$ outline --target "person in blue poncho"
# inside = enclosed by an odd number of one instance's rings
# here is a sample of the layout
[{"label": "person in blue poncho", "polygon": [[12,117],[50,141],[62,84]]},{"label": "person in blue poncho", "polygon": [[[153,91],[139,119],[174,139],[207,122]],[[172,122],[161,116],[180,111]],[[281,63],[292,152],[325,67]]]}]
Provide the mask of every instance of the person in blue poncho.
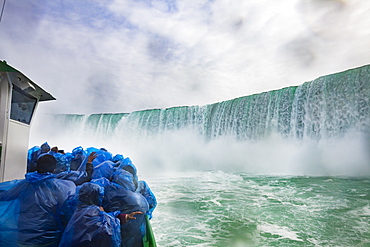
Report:
[{"label": "person in blue poncho", "polygon": [[[85,157],[78,169],[79,170],[71,171],[67,171],[61,172],[56,175],[56,177],[60,179],[73,181],[76,185],[77,186],[82,184],[91,180],[91,176],[94,170],[92,162],[97,156],[96,152],[92,152],[89,156]],[[60,161],[57,156],[56,158],[58,164]]]},{"label": "person in blue poncho", "polygon": [[136,192],[137,192],[144,196],[148,203],[149,209],[146,214],[148,215],[150,221],[151,218],[152,220],[153,214],[152,216],[153,212],[157,205],[157,201],[155,196],[153,192],[151,190],[149,186],[146,181],[145,181],[142,180],[138,181],[138,186],[136,190]]},{"label": "person in blue poncho", "polygon": [[56,147],[52,147],[49,153],[47,153],[53,155],[56,159],[57,163],[56,164],[55,174],[67,171],[69,170],[70,163],[69,165],[69,158],[67,155],[60,152],[59,153],[58,147],[54,146]]},{"label": "person in blue poncho", "polygon": [[137,216],[135,221],[131,221],[126,224],[121,225],[121,247],[143,247],[143,242],[142,238],[146,235],[146,231],[145,214],[148,212],[149,208],[148,202],[143,195],[135,192],[136,187],[133,181],[133,175],[129,172],[120,168],[111,176],[111,181],[103,182],[105,191],[102,207],[108,212],[119,211],[123,213],[127,213],[135,211],[139,211],[144,214]]},{"label": "person in blue poncho", "polygon": [[124,224],[129,220],[136,219],[135,214],[143,214],[140,212],[133,212],[129,214],[122,214],[118,211],[107,213],[103,211],[102,207],[101,207],[104,195],[104,188],[96,184],[88,182],[82,185],[78,191],[78,205],[69,222],[64,232],[59,247],[66,247],[64,246],[73,247],[83,246],[98,247],[102,246],[107,247],[119,247],[121,243],[120,223]]},{"label": "person in blue poncho", "polygon": [[50,151],[50,147],[48,143],[46,142],[42,144],[41,147],[36,146],[32,148],[28,151],[27,166],[27,172],[32,172],[36,171],[37,159],[38,159],[40,155],[47,153]]},{"label": "person in blue poncho", "polygon": [[[12,208],[7,211],[13,213],[12,217],[8,216],[7,221],[12,220],[17,221],[15,229],[1,229],[2,225],[11,224],[8,222],[2,222],[3,217],[0,217],[0,246],[14,246],[51,247],[58,246],[62,234],[64,222],[63,223],[61,212],[64,211],[65,202],[74,196],[76,189],[75,184],[70,181],[57,179],[53,173],[56,166],[56,161],[53,155],[45,154],[38,159],[35,172],[26,173],[24,180],[6,182],[0,185],[0,211],[4,201],[8,202],[13,201]],[[1,236],[5,236],[10,232],[17,232],[16,238],[11,239]]]},{"label": "person in blue poncho", "polygon": [[122,161],[119,167],[126,171],[127,171],[132,174],[136,192],[139,193],[144,196],[148,203],[149,207],[149,209],[146,214],[148,215],[149,219],[152,219],[152,214],[157,205],[157,201],[155,195],[154,195],[146,181],[140,180],[142,181],[138,181],[137,170],[135,166],[129,158],[127,158]]},{"label": "person in blue poncho", "polygon": [[72,158],[70,162],[70,170],[73,171],[78,170],[81,165],[83,161],[86,157],[86,153],[81,146],[77,147],[72,150]]}]

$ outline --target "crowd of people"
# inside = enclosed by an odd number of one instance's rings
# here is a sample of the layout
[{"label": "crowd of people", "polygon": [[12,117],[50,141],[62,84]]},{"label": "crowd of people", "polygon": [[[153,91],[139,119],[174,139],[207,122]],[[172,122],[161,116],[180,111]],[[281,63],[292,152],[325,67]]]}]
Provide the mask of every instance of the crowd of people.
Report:
[{"label": "crowd of people", "polygon": [[152,219],[152,214],[157,205],[156,198],[146,182],[138,179],[137,170],[131,159],[120,154],[114,156],[104,148],[88,148],[76,147],[69,153],[54,147],[45,142],[40,146],[33,147],[28,151],[27,172],[24,179],[0,183],[0,246],[56,247],[61,246],[106,246],[143,247],[143,238],[146,233],[146,221]]}]

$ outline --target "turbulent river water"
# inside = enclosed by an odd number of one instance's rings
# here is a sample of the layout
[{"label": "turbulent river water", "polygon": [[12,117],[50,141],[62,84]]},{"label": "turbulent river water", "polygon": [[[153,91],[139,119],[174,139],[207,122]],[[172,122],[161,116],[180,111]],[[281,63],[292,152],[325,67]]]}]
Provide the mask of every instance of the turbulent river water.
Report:
[{"label": "turbulent river water", "polygon": [[211,171],[197,172],[193,171],[163,176],[153,177],[147,180],[157,197],[159,203],[152,219],[152,224],[159,246],[307,246],[370,246],[370,178],[328,177],[251,175],[244,173],[227,173],[220,171]]}]

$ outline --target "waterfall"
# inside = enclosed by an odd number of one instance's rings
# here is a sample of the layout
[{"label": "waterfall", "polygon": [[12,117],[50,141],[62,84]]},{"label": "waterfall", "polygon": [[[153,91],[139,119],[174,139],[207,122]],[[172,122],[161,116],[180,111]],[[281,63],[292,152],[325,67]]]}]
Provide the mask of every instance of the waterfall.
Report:
[{"label": "waterfall", "polygon": [[[206,156],[218,156],[218,153],[226,150],[240,158],[232,158],[239,168],[250,162],[259,163],[258,154],[265,152],[273,153],[274,160],[283,161],[285,165],[294,159],[294,163],[301,163],[296,157],[306,158],[311,155],[313,149],[318,149],[313,153],[321,155],[320,161],[314,160],[315,164],[324,164],[338,152],[353,153],[353,157],[348,157],[343,160],[358,163],[367,173],[370,164],[368,151],[370,131],[370,65],[365,66],[326,76],[295,86],[202,106],[186,106],[138,111],[130,113],[78,115],[78,114],[49,115],[43,118],[43,123],[48,122],[48,128],[44,123],[42,132],[38,131],[38,143],[58,137],[65,145],[77,141],[76,145],[110,145],[115,149],[120,147],[139,155],[141,146],[142,150],[156,157],[150,161],[151,165],[157,159],[159,163],[165,163],[164,159],[152,154],[171,152],[184,153],[190,146],[194,146],[185,156],[198,156],[191,162],[213,164],[218,163]],[[294,158],[281,157],[281,153],[294,152]],[[183,160],[175,159],[167,163],[183,163]],[[197,155],[197,148],[208,154]],[[307,144],[309,142],[310,150],[307,155]],[[302,148],[298,152],[292,151],[298,147]],[[248,156],[240,155],[247,150]],[[67,134],[68,139],[60,139]],[[334,164],[341,161],[334,159]],[[265,166],[268,171],[270,166]]]}]

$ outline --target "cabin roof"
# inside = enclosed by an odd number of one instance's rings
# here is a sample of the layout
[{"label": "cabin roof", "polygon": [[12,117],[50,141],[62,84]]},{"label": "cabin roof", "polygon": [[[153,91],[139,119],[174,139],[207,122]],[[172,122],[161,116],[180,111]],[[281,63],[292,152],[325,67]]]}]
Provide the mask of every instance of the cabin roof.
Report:
[{"label": "cabin roof", "polygon": [[0,61],[0,72],[9,72],[10,76],[14,78],[24,79],[30,83],[35,89],[35,91],[31,93],[30,94],[38,98],[40,100],[38,101],[43,101],[56,100],[51,94],[47,92],[31,80],[27,77],[21,72],[7,64],[7,62],[5,61]]}]

